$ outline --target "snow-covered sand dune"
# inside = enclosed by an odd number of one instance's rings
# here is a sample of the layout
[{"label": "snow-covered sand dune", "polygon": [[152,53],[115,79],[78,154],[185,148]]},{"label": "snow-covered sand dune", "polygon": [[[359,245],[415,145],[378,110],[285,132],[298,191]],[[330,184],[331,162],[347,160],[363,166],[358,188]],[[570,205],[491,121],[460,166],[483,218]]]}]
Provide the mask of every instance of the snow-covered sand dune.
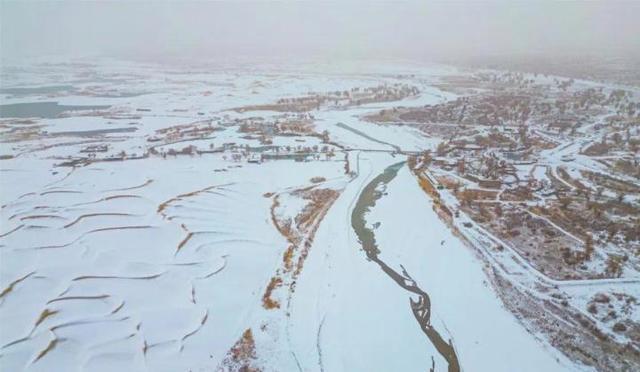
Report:
[{"label": "snow-covered sand dune", "polygon": [[[311,177],[321,175],[332,178],[340,174],[340,165],[332,162],[320,163],[312,168],[290,160],[285,168],[275,163],[231,169],[223,173],[214,173],[214,169],[227,166],[221,159],[210,157],[169,161],[152,160],[99,164],[75,170],[69,177],[42,188],[25,184],[5,184],[2,188],[18,187],[24,196],[5,202],[3,232],[18,229],[2,238],[2,279],[21,278],[2,297],[2,365],[9,370],[58,370],[73,366],[87,370],[111,370],[119,365],[129,370],[183,370],[195,366],[207,367],[220,359],[244,328],[244,322],[257,304],[285,243],[272,226],[269,216],[270,201],[262,194],[288,187],[306,184]],[[34,169],[28,170],[35,179],[48,176]]]}]

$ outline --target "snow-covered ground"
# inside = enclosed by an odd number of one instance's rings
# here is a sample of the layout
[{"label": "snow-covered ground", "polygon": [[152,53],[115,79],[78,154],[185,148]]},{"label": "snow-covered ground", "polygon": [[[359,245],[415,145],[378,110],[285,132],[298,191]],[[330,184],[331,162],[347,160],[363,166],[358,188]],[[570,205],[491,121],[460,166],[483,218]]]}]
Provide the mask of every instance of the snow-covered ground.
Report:
[{"label": "snow-covered ground", "polygon": [[[20,73],[5,80],[10,88],[70,84],[72,91],[0,95],[0,105],[54,101],[66,105],[108,105],[105,112],[41,119],[25,125],[3,117],[0,169],[0,366],[6,371],[206,371],[233,369],[247,361],[233,347],[251,329],[253,350],[247,353],[251,365],[263,371],[407,371],[446,370],[446,362],[418,325],[410,306],[410,296],[366,257],[351,225],[351,215],[363,188],[390,165],[407,159],[397,152],[434,149],[439,141],[409,126],[379,125],[362,120],[364,114],[400,105],[419,106],[454,99],[455,95],[436,88],[433,83],[453,70],[445,67],[381,67],[370,71],[319,73],[304,69],[287,72],[252,69],[196,71],[123,63],[99,63],[79,72],[69,65],[54,65]],[[366,220],[377,238],[381,258],[397,271],[401,264],[431,299],[431,324],[452,343],[463,371],[542,371],[588,370],[566,359],[540,335],[529,333],[503,305],[488,280],[486,263],[442,222],[406,165],[387,186]],[[236,112],[237,107],[272,103],[282,98],[390,84],[400,81],[413,83],[422,93],[404,100],[335,109],[325,108],[313,112],[316,133],[327,132],[337,156],[304,161],[289,159],[248,162],[248,156],[233,160],[230,151],[165,157],[147,152],[152,144],[160,152],[192,145],[202,151],[233,142],[238,146],[260,146],[259,140],[238,132],[233,120],[256,116],[277,120],[282,113],[267,111]],[[283,255],[289,243],[274,225],[273,195],[280,196],[276,217],[301,213],[306,202],[290,195],[312,187],[335,189],[340,194],[320,221],[301,272],[296,277],[288,306],[270,310],[263,305],[265,290],[275,274],[282,274]],[[167,143],[150,142],[160,129],[210,120],[217,128],[210,137]],[[62,162],[84,156],[80,151],[90,144],[106,144],[109,148],[97,160],[74,166],[59,166]],[[273,146],[323,146],[317,134],[296,137],[274,136]],[[73,132],[135,127],[133,131],[83,136]],[[35,136],[26,131],[24,125],[42,126]],[[580,301],[588,301],[588,295],[574,288]],[[549,163],[564,154],[548,152]],[[409,80],[389,73],[412,73]],[[230,366],[223,360],[237,358]],[[351,172],[345,172],[345,156]]]}]

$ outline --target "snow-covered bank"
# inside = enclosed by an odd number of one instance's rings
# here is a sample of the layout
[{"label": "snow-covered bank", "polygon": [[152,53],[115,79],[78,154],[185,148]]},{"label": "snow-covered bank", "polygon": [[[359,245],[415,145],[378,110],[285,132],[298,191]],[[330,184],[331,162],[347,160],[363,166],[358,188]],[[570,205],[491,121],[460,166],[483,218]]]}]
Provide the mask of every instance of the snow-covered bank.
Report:
[{"label": "snow-covered bank", "polygon": [[442,328],[447,329],[454,342],[462,367],[496,371],[562,371],[576,368],[560,354],[549,347],[545,347],[523,328],[512,314],[507,311],[488,283],[483,264],[446,225],[436,214],[431,203],[406,167],[399,171],[398,175],[385,190],[386,194],[376,205],[368,218],[369,223],[381,222],[375,231],[382,258],[389,264],[403,265],[418,283],[432,298],[433,322],[440,322]]}]

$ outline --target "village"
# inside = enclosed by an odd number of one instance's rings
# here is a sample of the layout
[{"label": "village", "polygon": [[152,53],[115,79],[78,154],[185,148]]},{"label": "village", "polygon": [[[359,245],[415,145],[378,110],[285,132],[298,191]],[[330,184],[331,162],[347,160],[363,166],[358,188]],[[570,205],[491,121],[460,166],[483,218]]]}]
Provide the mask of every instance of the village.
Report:
[{"label": "village", "polygon": [[[583,343],[585,349],[593,350],[589,334],[601,340],[619,339],[619,353],[638,356],[639,350],[631,346],[640,342],[640,324],[635,313],[639,305],[637,298],[609,290],[608,281],[637,283],[640,270],[640,132],[640,117],[637,96],[626,90],[585,87],[571,79],[560,79],[499,72],[479,73],[465,81],[459,80],[454,88],[482,92],[442,104],[415,108],[396,107],[368,115],[366,119],[380,125],[416,126],[427,135],[445,137],[434,149],[410,157],[410,166],[420,178],[425,191],[437,199],[437,212],[455,229],[482,250],[486,258],[506,270],[501,276],[510,277],[513,283],[523,282],[518,276],[528,272],[542,278],[536,286],[547,287],[555,300],[506,301],[523,319],[554,335],[554,345],[562,349],[569,347],[567,335],[553,330],[555,326],[536,319],[524,307],[537,306],[576,320],[590,330],[583,336],[572,336],[571,344]],[[591,285],[592,295],[580,299],[562,289],[572,285]],[[586,361],[595,356],[582,353]],[[604,290],[596,290],[600,279]]]}]

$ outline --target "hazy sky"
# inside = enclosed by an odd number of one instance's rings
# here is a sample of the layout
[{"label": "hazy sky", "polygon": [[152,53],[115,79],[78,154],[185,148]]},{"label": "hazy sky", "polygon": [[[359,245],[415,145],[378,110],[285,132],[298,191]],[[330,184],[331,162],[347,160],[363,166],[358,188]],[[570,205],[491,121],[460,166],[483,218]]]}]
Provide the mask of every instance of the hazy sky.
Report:
[{"label": "hazy sky", "polygon": [[502,2],[367,2],[361,1],[311,2],[266,2],[102,1],[85,2],[73,1],[0,1],[1,52],[3,60],[12,60],[31,55],[68,54],[80,56],[96,54],[119,57],[132,57],[145,59],[186,57],[210,59],[222,56],[287,56],[354,57],[419,58],[524,53],[582,53],[590,50],[603,51],[607,53],[640,52],[640,1],[624,2],[550,2],[540,1]]}]

